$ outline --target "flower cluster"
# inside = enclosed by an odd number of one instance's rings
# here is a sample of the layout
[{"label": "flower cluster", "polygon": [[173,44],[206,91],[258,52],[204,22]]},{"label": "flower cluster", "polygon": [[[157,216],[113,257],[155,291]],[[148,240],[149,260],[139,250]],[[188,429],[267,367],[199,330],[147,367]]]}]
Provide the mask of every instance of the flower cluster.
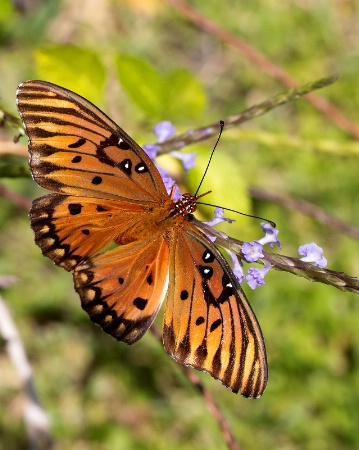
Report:
[{"label": "flower cluster", "polygon": [[[267,223],[260,224],[265,236],[255,241],[249,242],[245,242],[242,246],[243,259],[248,263],[253,263],[264,257],[263,250],[263,245],[269,244],[272,249],[274,244],[281,248],[281,244],[277,237],[279,230]],[[260,269],[254,267],[250,267],[244,276],[242,259],[233,250],[228,250],[230,256],[233,264],[232,272],[241,284],[246,279],[249,286],[253,289],[265,284],[264,277],[272,267],[267,262],[264,267]],[[299,254],[303,256],[301,260],[312,264],[320,268],[326,267],[327,261],[323,254],[323,250],[315,243],[301,245],[298,250]],[[159,144],[171,138],[175,133],[175,128],[170,121],[162,121],[154,127],[154,131],[157,137],[157,144]],[[186,171],[194,167],[197,154],[193,153],[183,153],[176,151],[168,153],[181,161]],[[173,186],[176,184],[175,201],[182,197],[179,189],[175,182],[166,171],[156,164],[164,183],[168,193],[170,193]],[[214,218],[206,223],[209,226],[213,227],[224,221],[231,223],[236,221],[234,219],[224,218],[224,208],[217,207],[214,212]],[[143,148],[151,159],[154,160],[158,153],[159,145],[153,144],[146,144]],[[213,236],[208,236],[213,242],[217,239]]]}]

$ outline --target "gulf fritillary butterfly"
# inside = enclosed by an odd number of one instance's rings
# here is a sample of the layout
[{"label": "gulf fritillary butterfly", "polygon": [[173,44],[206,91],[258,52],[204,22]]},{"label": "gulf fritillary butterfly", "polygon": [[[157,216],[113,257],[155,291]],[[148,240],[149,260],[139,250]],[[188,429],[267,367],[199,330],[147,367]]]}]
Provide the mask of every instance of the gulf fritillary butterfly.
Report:
[{"label": "gulf fritillary butterfly", "polygon": [[[68,271],[73,271],[74,285],[81,299],[82,307],[103,330],[120,341],[132,344],[141,338],[153,322],[167,292],[167,297],[163,325],[163,340],[166,351],[178,362],[208,373],[235,392],[247,397],[259,397],[264,391],[267,381],[267,366],[264,340],[257,320],[238,282],[225,258],[207,236],[191,222],[191,213],[195,211],[197,197],[185,194],[176,203],[167,192],[156,166],[138,144],[107,116],[87,100],[68,90],[45,81],[28,81],[21,84],[17,91],[17,105],[29,140],[30,168],[34,179],[38,185],[53,192],[33,201],[30,216],[36,242],[43,254]],[[116,248],[103,250],[115,242]]]}]

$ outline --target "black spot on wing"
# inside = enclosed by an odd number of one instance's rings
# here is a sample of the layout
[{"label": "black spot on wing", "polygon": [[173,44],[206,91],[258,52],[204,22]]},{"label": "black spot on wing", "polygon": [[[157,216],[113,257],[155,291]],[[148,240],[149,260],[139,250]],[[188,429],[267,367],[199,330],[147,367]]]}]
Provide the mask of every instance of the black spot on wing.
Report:
[{"label": "black spot on wing", "polygon": [[212,278],[213,274],[213,268],[209,266],[199,265],[198,268],[203,279],[204,279],[208,280]]},{"label": "black spot on wing", "polygon": [[125,141],[122,138],[121,141],[119,141],[117,145],[120,149],[125,150],[129,150],[131,148],[129,144]]},{"label": "black spot on wing", "polygon": [[133,175],[132,174],[132,163],[131,159],[127,158],[120,163],[119,162],[119,166],[122,171],[129,176]]},{"label": "black spot on wing", "polygon": [[86,143],[86,139],[85,138],[81,138],[79,139],[74,143],[68,145],[68,148],[78,148],[82,146]]},{"label": "black spot on wing", "polygon": [[196,320],[196,322],[195,322],[197,326],[198,326],[204,323],[205,321],[204,317],[203,316],[199,316]]},{"label": "black spot on wing", "polygon": [[142,297],[137,297],[133,302],[134,306],[136,306],[136,308],[142,311],[144,310],[148,302],[148,300],[146,299],[140,298]]},{"label": "black spot on wing", "polygon": [[68,205],[68,208],[70,215],[76,215],[80,214],[82,209],[82,205],[78,203],[72,203]]},{"label": "black spot on wing", "polygon": [[210,263],[214,261],[215,259],[215,258],[214,254],[207,249],[203,252],[202,259],[205,263]]},{"label": "black spot on wing", "polygon": [[215,320],[211,325],[210,328],[210,332],[212,332],[218,328],[222,323],[222,320],[220,319]]},{"label": "black spot on wing", "polygon": [[144,162],[139,162],[135,167],[135,171],[140,174],[147,173],[149,170],[147,166]]},{"label": "black spot on wing", "polygon": [[148,285],[152,285],[153,281],[153,278],[152,271],[148,276],[146,280]]},{"label": "black spot on wing", "polygon": [[96,185],[100,185],[102,182],[102,177],[98,176],[95,176],[92,180],[92,184]]}]

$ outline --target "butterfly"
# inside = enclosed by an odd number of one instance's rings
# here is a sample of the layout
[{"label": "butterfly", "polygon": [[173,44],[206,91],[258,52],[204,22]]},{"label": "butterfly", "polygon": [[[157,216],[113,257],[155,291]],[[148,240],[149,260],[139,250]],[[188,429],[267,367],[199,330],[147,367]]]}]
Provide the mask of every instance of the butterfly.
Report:
[{"label": "butterfly", "polygon": [[84,98],[62,87],[43,81],[27,81],[19,85],[17,92],[17,105],[29,141],[30,167],[33,178],[38,185],[52,192],[33,201],[30,218],[36,241],[43,254],[68,271],[73,271],[74,286],[80,297],[83,308],[94,322],[100,325],[105,332],[122,342],[132,344],[139,340],[152,324],[167,293],[163,323],[163,340],[166,351],[178,362],[208,373],[236,393],[240,391],[244,397],[259,397],[264,391],[267,381],[267,364],[265,346],[260,326],[243,292],[226,259],[206,235],[191,222],[198,197],[185,194],[176,202],[167,192],[159,172],[154,163],[134,140],[99,109]]}]

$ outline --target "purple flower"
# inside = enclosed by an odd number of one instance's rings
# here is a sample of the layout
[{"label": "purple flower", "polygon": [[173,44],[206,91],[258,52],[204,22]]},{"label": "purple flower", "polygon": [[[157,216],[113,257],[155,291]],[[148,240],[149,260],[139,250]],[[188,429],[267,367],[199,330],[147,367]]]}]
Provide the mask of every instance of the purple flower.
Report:
[{"label": "purple flower", "polygon": [[264,268],[260,269],[254,268],[249,268],[248,273],[246,277],[247,282],[250,288],[254,289],[264,284],[265,284],[264,277],[268,272],[272,266],[268,263]]},{"label": "purple flower", "polygon": [[327,264],[327,260],[323,255],[323,249],[313,242],[311,243],[305,244],[299,247],[298,252],[299,254],[303,256],[301,260],[305,262],[309,262],[313,263],[314,266],[321,268],[325,268]]},{"label": "purple flower", "polygon": [[175,133],[176,129],[170,121],[164,121],[160,122],[154,127],[154,131],[157,136],[157,143],[161,143],[167,140],[172,137]]},{"label": "purple flower", "polygon": [[263,245],[268,244],[270,244],[271,248],[273,248],[273,244],[275,244],[280,248],[281,248],[281,244],[277,237],[276,237],[280,231],[275,228],[273,228],[270,224],[261,222],[263,223],[260,224],[262,229],[265,233],[264,237],[258,240],[259,243]]},{"label": "purple flower", "polygon": [[244,275],[243,270],[237,255],[235,252],[228,250],[228,252],[230,255],[233,262],[233,266],[232,271],[235,276],[238,280],[240,284],[243,283],[244,279]]},{"label": "purple flower", "polygon": [[184,153],[177,151],[171,151],[169,154],[174,157],[180,160],[183,164],[185,170],[187,171],[192,168],[195,167],[195,158],[197,157],[197,153]]},{"label": "purple flower", "polygon": [[159,148],[160,147],[155,144],[145,144],[143,147],[143,149],[150,158],[152,160],[154,160],[157,155]]},{"label": "purple flower", "polygon": [[254,262],[263,257],[264,256],[262,252],[263,247],[262,247],[261,243],[257,242],[258,241],[255,241],[251,242],[246,242],[242,245],[242,249],[243,255],[246,261],[249,262]]},{"label": "purple flower", "polygon": [[211,220],[207,222],[204,222],[208,225],[213,227],[214,226],[220,223],[225,221],[229,223],[235,222],[235,220],[234,219],[226,218],[224,216],[224,209],[222,208],[217,207],[214,211],[214,218]]}]

